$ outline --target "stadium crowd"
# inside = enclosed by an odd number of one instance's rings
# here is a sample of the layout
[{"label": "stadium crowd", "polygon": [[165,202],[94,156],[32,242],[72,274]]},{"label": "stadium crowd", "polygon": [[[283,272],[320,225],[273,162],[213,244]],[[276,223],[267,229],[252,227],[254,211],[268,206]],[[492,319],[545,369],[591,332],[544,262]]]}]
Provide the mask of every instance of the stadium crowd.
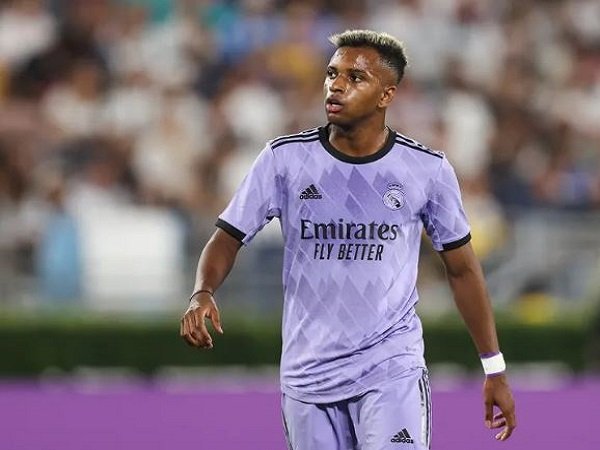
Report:
[{"label": "stadium crowd", "polygon": [[405,42],[410,64],[388,117],[391,126],[430,147],[445,151],[459,174],[479,253],[484,258],[497,248],[515,210],[538,208],[592,210],[600,208],[600,3],[593,0],[297,0],[1,0],[0,5],[0,256],[0,271],[35,272],[35,256],[45,236],[54,229],[56,215],[77,219],[96,209],[148,205],[172,211],[186,228],[190,256],[213,229],[214,220],[268,138],[323,124],[322,87],[325,65],[333,49],[326,40],[330,34],[350,28],[370,28],[389,32]]}]

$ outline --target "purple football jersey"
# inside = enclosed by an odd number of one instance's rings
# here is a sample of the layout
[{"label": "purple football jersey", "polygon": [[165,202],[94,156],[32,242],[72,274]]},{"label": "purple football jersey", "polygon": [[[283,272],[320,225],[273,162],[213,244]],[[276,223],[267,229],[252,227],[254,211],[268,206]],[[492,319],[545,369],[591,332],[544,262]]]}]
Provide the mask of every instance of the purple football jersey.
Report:
[{"label": "purple football jersey", "polygon": [[402,376],[408,369],[425,366],[421,324],[414,310],[418,299],[416,285],[421,234],[424,227],[437,251],[459,247],[470,240],[469,226],[463,209],[456,175],[445,156],[391,130],[385,144],[377,153],[364,157],[352,157],[338,151],[329,143],[327,126],[271,140],[265,147],[228,206],[218,219],[216,224],[246,245],[271,218],[279,217],[285,244],[283,274],[284,300],[282,327],[281,385],[284,393],[297,400],[315,403],[329,403],[356,396],[373,387]]}]

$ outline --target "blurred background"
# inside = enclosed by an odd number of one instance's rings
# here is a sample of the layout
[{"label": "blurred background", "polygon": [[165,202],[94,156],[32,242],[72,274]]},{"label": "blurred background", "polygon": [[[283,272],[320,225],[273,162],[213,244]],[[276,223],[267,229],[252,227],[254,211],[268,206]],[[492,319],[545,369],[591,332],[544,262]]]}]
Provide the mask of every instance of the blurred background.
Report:
[{"label": "blurred background", "polygon": [[[218,294],[226,333],[211,353],[189,350],[178,337],[179,318],[187,304],[199,252],[214,229],[216,219],[267,139],[324,124],[322,85],[325,66],[333,50],[326,37],[349,28],[369,28],[390,33],[405,43],[410,65],[387,117],[391,127],[447,154],[459,176],[472,229],[474,247],[483,264],[497,316],[502,347],[523,397],[542,409],[523,409],[525,419],[571,400],[568,429],[578,436],[545,436],[542,424],[532,420],[517,439],[506,448],[599,447],[590,422],[600,411],[586,399],[600,395],[600,236],[600,2],[591,0],[79,0],[0,0],[0,381],[0,416],[8,420],[0,448],[122,448],[170,448],[190,441],[179,427],[193,430],[195,413],[215,415],[197,448],[216,449],[243,443],[247,449],[284,449],[277,402],[277,372],[281,302],[281,239],[277,223],[269,226],[240,255],[236,268]],[[456,313],[439,260],[424,239],[419,284],[427,351],[440,411],[439,441],[449,448],[489,448],[489,435],[466,445],[442,409],[472,395],[474,404],[464,406],[478,422],[463,425],[465,434],[480,426],[477,355]],[[166,412],[142,420],[131,407]],[[48,428],[34,433],[27,423],[40,419]],[[249,422],[247,416],[259,403],[265,410]],[[249,436],[242,426],[262,432]],[[48,422],[57,407],[64,412]]]}]

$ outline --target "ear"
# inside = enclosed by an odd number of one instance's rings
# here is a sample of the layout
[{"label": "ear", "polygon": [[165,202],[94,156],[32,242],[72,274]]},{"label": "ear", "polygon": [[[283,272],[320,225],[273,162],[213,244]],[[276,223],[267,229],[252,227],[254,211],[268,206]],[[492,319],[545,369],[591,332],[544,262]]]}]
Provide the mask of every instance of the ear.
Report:
[{"label": "ear", "polygon": [[387,85],[389,86],[385,86],[381,95],[380,99],[378,103],[378,107],[382,108],[386,108],[389,106],[393,99],[397,89],[397,85]]}]

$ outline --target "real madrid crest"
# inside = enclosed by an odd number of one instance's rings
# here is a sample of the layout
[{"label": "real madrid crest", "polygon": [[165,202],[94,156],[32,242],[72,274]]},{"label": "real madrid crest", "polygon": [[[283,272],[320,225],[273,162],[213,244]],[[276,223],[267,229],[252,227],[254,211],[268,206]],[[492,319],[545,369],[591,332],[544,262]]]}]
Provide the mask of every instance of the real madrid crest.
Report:
[{"label": "real madrid crest", "polygon": [[388,188],[382,197],[383,203],[389,208],[393,210],[397,210],[402,208],[405,204],[405,195],[403,185],[399,183],[388,183]]}]

